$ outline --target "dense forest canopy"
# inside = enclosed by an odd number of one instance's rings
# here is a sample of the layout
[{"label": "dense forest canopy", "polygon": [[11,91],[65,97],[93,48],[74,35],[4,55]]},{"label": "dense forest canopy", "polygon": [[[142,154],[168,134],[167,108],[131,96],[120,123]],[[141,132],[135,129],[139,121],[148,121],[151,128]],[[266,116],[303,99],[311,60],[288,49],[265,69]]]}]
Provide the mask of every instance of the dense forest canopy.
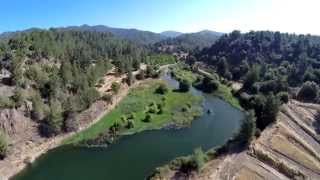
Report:
[{"label": "dense forest canopy", "polygon": [[158,51],[159,49],[162,51],[168,52],[170,53],[180,51],[188,52],[193,51],[196,49],[202,49],[206,47],[210,47],[222,34],[217,32],[211,31],[199,31],[201,32],[194,33],[190,33],[182,34],[176,37],[168,38],[159,42],[155,43],[155,47]]},{"label": "dense forest canopy", "polygon": [[91,26],[85,25],[81,25],[83,26],[71,26],[59,29],[68,30],[88,31],[97,32],[106,32],[111,33],[115,36],[119,38],[124,39],[143,45],[147,45],[155,43],[162,40],[166,38],[167,37],[161,34],[148,31],[144,31],[135,29],[133,29],[115,28],[107,26],[101,25]]},{"label": "dense forest canopy", "polygon": [[48,30],[36,30],[18,33],[11,38],[1,41],[0,48],[1,71],[3,75],[9,74],[8,78],[3,78],[1,82],[16,88],[13,96],[0,95],[0,106],[3,108],[18,108],[28,102],[32,102],[33,109],[31,115],[33,120],[40,122],[42,131],[44,135],[53,135],[61,132],[66,125],[66,120],[76,112],[84,110],[100,97],[95,87],[98,80],[113,66],[121,73],[125,73],[136,69],[140,66],[140,62],[145,60],[146,54],[145,48],[128,41],[116,38],[112,34],[106,33],[85,31],[67,30],[52,29]]},{"label": "dense forest canopy", "polygon": [[[320,64],[320,38],[316,36],[287,34],[266,31],[252,32],[242,34],[238,31],[222,35],[201,33],[185,34],[148,46],[142,45],[138,42],[129,41],[118,37],[108,32],[97,32],[92,30],[56,29],[52,28],[48,30],[34,29],[29,31],[17,32],[0,40],[0,64],[2,83],[8,86],[14,87],[13,95],[0,95],[0,108],[19,108],[28,102],[32,103],[31,119],[39,122],[41,132],[48,137],[74,128],[74,114],[87,108],[101,96],[95,87],[105,73],[113,67],[121,74],[128,73],[128,85],[132,84],[133,78],[132,71],[138,69],[141,63],[149,64],[146,70],[138,73],[136,79],[159,76],[155,71],[159,65],[176,63],[178,61],[172,55],[159,53],[159,47],[174,46],[166,53],[174,53],[178,51],[186,51],[190,53],[187,60],[191,64],[201,61],[210,66],[225,80],[242,81],[243,87],[239,96],[244,106],[255,111],[257,126],[261,130],[274,121],[281,104],[288,102],[291,87],[302,87],[294,96],[299,99],[311,102],[319,102]],[[219,78],[213,79],[204,78],[200,84],[203,89],[211,92],[217,88]]]},{"label": "dense forest canopy", "polygon": [[293,86],[297,86],[306,81],[311,81],[320,82],[320,72],[318,68],[320,67],[320,37],[308,35],[302,35],[286,34],[277,32],[261,31],[242,34],[238,31],[233,32],[222,37],[214,44],[210,48],[206,48],[196,55],[197,60],[203,61],[209,64],[216,66],[219,73],[229,79],[239,80],[246,74],[250,67],[255,66],[260,69],[260,76],[261,80],[273,80],[279,77],[287,78],[290,85]]},{"label": "dense forest canopy", "polygon": [[320,37],[308,35],[299,35],[276,32],[262,31],[243,33],[239,31],[233,31],[232,33],[224,35],[211,46],[189,56],[189,63],[201,61],[210,66],[221,76],[228,80],[238,81],[243,82],[243,87],[240,92],[239,96],[243,106],[249,109],[254,109],[257,117],[257,124],[258,128],[263,129],[275,120],[278,111],[281,103],[287,103],[290,96],[303,101],[314,102],[320,102],[319,96],[320,70]]},{"label": "dense forest canopy", "polygon": [[38,30],[20,33],[16,35],[7,42],[1,43],[1,53],[2,55],[6,53],[6,49],[21,51],[26,55],[30,56],[33,59],[49,58],[49,57],[62,60],[67,59],[73,62],[76,61],[80,62],[83,61],[96,60],[106,58],[116,59],[122,56],[134,54],[138,58],[142,52],[142,49],[136,45],[127,41],[116,38],[110,33],[102,33],[83,31],[72,31],[52,29],[50,30]]},{"label": "dense forest canopy", "polygon": [[163,31],[165,32],[161,32],[160,34],[166,37],[171,37],[172,38],[177,37],[183,34],[183,33],[175,31]]}]

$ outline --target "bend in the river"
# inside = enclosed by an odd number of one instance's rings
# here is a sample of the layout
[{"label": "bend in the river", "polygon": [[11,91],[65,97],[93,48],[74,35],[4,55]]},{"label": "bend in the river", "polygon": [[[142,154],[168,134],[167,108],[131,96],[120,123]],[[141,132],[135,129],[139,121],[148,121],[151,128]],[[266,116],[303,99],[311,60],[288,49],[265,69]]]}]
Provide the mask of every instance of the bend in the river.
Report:
[{"label": "bend in the river", "polygon": [[[241,121],[244,117],[244,113],[220,99],[208,94],[204,94],[192,87],[191,92],[197,95],[204,96],[203,108],[205,112],[210,108],[211,114],[205,113],[200,117],[194,120],[191,127],[177,130],[157,130],[147,131],[133,135],[128,136],[124,136],[107,148],[90,148],[69,146],[59,147],[50,151],[39,158],[31,165],[18,174],[13,180],[68,180],[73,179],[82,180],[86,180],[90,179],[95,180],[141,180],[151,173],[155,168],[168,162],[176,157],[191,154],[195,148],[200,147],[205,150],[223,144],[237,132],[240,126]],[[168,75],[165,75],[161,78],[165,80],[172,86],[177,87],[178,83]]]}]

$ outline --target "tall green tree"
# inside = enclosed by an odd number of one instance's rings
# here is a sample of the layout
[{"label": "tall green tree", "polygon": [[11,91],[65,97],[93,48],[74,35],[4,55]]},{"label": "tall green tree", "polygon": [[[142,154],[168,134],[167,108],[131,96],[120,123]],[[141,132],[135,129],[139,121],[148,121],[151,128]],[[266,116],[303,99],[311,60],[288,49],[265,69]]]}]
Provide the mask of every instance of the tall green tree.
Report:
[{"label": "tall green tree", "polygon": [[194,151],[193,158],[194,164],[195,162],[195,167],[198,172],[200,172],[200,171],[203,167],[208,159],[207,155],[205,154],[201,148],[196,148]]},{"label": "tall green tree", "polygon": [[59,134],[61,132],[63,124],[63,112],[61,104],[57,99],[52,99],[50,102],[50,111],[48,116],[45,121],[43,125],[43,132],[44,132],[46,136],[51,136]]},{"label": "tall green tree", "polygon": [[22,88],[19,87],[15,89],[13,99],[15,103],[15,106],[18,107],[22,106],[26,99],[25,94]]},{"label": "tall green tree", "polygon": [[252,110],[248,112],[247,116],[243,121],[241,125],[240,131],[239,134],[240,141],[248,145],[253,138],[255,134],[256,130],[256,119],[255,114],[253,110]]},{"label": "tall green tree", "polygon": [[245,77],[244,82],[244,88],[247,89],[251,89],[254,83],[258,81],[259,81],[260,75],[259,77],[260,72],[259,67],[256,65],[254,65],[249,71]]},{"label": "tall green tree", "polygon": [[309,101],[313,101],[318,97],[319,93],[319,88],[318,84],[317,84],[314,82],[306,81],[308,82],[305,82],[301,88],[298,93],[298,97],[300,100]]},{"label": "tall green tree", "polygon": [[12,83],[18,86],[22,86],[23,84],[23,67],[22,69],[23,63],[23,55],[21,51],[19,49],[12,57],[11,63],[11,67],[10,70],[12,74],[11,76],[12,80]]},{"label": "tall green tree", "polygon": [[73,81],[73,72],[71,63],[68,61],[63,61],[62,66],[61,64],[60,71],[61,75],[64,82],[64,83],[69,84]]},{"label": "tall green tree", "polygon": [[184,80],[180,80],[179,83],[179,89],[181,92],[185,92],[189,91],[189,90],[191,86],[190,82],[188,80],[182,79]]},{"label": "tall green tree", "polygon": [[132,73],[132,69],[130,68],[129,68],[127,77],[126,81],[127,79],[127,83],[130,87],[134,82],[134,78]]},{"label": "tall green tree", "polygon": [[276,121],[277,115],[280,109],[281,102],[279,98],[276,96],[272,94],[271,94],[266,97],[266,101],[264,107],[262,116],[259,123],[260,123],[260,127],[263,127],[260,129],[262,129],[273,122]]},{"label": "tall green tree", "polygon": [[32,109],[31,116],[34,120],[39,121],[45,118],[46,115],[45,104],[44,104],[39,92],[37,91],[36,90],[31,100],[32,102],[32,107],[33,107]]}]

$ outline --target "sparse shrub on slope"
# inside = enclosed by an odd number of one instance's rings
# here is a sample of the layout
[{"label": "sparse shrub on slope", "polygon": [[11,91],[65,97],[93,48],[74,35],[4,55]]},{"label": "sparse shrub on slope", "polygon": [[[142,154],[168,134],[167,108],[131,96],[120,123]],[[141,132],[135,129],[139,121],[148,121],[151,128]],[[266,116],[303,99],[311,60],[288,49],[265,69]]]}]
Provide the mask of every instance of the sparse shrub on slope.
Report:
[{"label": "sparse shrub on slope", "polygon": [[0,130],[0,159],[2,159],[6,157],[8,150],[8,141],[6,135],[2,132]]},{"label": "sparse shrub on slope", "polygon": [[318,96],[319,90],[319,86],[314,82],[312,82],[308,81],[304,83],[298,93],[298,99],[305,101],[314,101]]}]

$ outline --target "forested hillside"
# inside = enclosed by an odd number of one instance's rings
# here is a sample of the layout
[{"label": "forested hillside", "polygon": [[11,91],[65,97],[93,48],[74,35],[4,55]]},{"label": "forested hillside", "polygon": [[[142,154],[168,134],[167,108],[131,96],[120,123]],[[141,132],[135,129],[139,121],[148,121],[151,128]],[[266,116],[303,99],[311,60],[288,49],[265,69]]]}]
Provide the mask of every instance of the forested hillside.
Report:
[{"label": "forested hillside", "polygon": [[146,45],[152,44],[167,38],[167,37],[161,34],[156,33],[148,31],[144,31],[135,29],[133,29],[115,28],[101,25],[93,26],[84,25],[80,26],[72,26],[64,28],[60,28],[60,29],[71,30],[89,31],[98,32],[108,32],[114,34],[116,37],[132,41],[139,44]]},{"label": "forested hillside", "polygon": [[[101,97],[94,86],[102,75],[114,65],[117,67],[119,73],[124,73],[139,67],[141,61],[145,59],[145,49],[125,40],[118,39],[109,33],[104,33],[84,31],[64,30],[50,29],[52,30],[35,30],[28,32],[18,33],[10,39],[1,41],[0,46],[0,74],[1,86],[10,89],[14,89],[13,94],[8,92],[0,95],[0,108],[20,108],[32,105],[30,117],[35,121],[39,122],[41,132],[46,136],[51,136],[70,129],[68,126],[73,124],[72,120],[75,113],[83,110],[87,108],[96,100]],[[71,123],[66,121],[71,119]]]},{"label": "forested hillside", "polygon": [[188,52],[192,51],[196,49],[201,49],[205,47],[209,47],[223,34],[218,32],[210,31],[199,31],[201,32],[183,34],[176,37],[170,38],[168,38],[159,42],[155,44],[156,49],[162,51],[169,52],[169,53],[181,51]]},{"label": "forested hillside", "polygon": [[11,32],[3,32],[5,33],[1,33],[0,36],[0,40],[3,40],[8,38],[12,36],[10,35],[14,34]]},{"label": "forested hillside", "polygon": [[282,34],[284,33],[263,31],[259,32],[252,32],[241,34],[238,30],[225,35],[218,40],[211,47],[203,49],[202,51],[189,58],[191,62],[197,60],[209,65],[220,75],[228,80],[242,81],[244,85],[240,97],[245,106],[255,109],[258,127],[262,129],[270,123],[274,121],[279,108],[280,103],[287,103],[289,95],[302,101],[315,102],[319,102],[320,66],[320,38],[316,36],[304,35]]},{"label": "forested hillside", "polygon": [[242,78],[246,73],[250,67],[254,66],[261,70],[260,75],[261,80],[270,80],[282,77],[283,78],[288,78],[288,81],[291,86],[297,86],[307,80],[319,82],[318,75],[320,71],[318,69],[320,66],[320,38],[315,36],[305,35],[282,34],[278,32],[271,32],[265,31],[242,34],[238,31],[235,31],[230,34],[224,36],[215,43],[212,47],[204,49],[204,50],[196,55],[199,60],[203,61],[216,66],[219,73],[229,79],[237,80]]},{"label": "forested hillside", "polygon": [[161,32],[160,34],[166,37],[171,37],[172,38],[182,35],[183,33],[175,31],[163,31],[165,32]]}]

